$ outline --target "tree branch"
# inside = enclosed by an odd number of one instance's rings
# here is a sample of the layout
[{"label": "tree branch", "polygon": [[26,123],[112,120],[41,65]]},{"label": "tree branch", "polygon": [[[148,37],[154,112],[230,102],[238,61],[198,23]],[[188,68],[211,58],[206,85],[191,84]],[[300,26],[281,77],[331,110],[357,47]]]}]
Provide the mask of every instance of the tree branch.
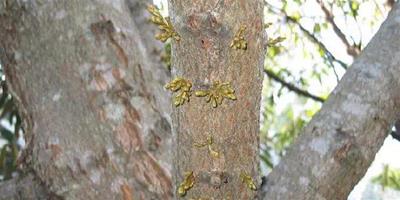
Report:
[{"label": "tree branch", "polygon": [[[280,13],[283,14],[287,21],[294,24],[299,27],[299,28],[307,37],[312,42],[313,42],[320,48],[325,52],[326,58],[329,62],[332,68],[334,68],[333,62],[335,62],[339,64],[342,68],[346,70],[348,66],[347,65],[346,63],[336,58],[320,40],[312,33],[303,26],[299,21],[292,17],[287,14],[284,10],[280,9],[277,10],[280,10]],[[270,8],[273,12],[277,13],[271,9],[273,7],[272,5],[265,1],[265,5]]]},{"label": "tree branch", "polygon": [[354,186],[364,175],[394,124],[400,112],[400,79],[396,78],[400,75],[400,40],[399,23],[396,19],[400,16],[400,6],[397,2],[378,32],[349,69],[323,106],[321,110],[316,114],[284,156],[281,161],[273,170],[268,177],[260,192],[262,199],[277,199],[284,200],[301,198],[306,199],[346,199]]},{"label": "tree branch", "polygon": [[317,96],[299,88],[292,84],[287,82],[280,77],[271,70],[267,69],[264,69],[264,71],[268,76],[269,77],[278,82],[288,89],[298,94],[303,96],[308,97],[316,101],[323,103],[325,100],[324,98]]},{"label": "tree branch", "polygon": [[392,8],[394,5],[395,4],[395,0],[387,0],[386,5],[390,8]]},{"label": "tree branch", "polygon": [[346,39],[346,35],[343,33],[334,20],[334,18],[333,14],[324,4],[322,0],[316,0],[319,4],[326,17],[327,21],[333,26],[333,29],[336,34],[341,40],[346,47],[347,49],[347,53],[352,56],[355,57],[357,57],[360,53],[360,49],[356,48],[355,46],[350,44],[348,40]]},{"label": "tree branch", "polygon": [[[297,25],[300,29],[311,41],[315,43],[324,51],[327,56],[327,58],[333,61],[338,63],[343,69],[347,69],[347,64],[346,64],[342,61],[336,58],[327,48],[317,37],[305,28],[305,27],[292,17],[287,15],[288,14],[284,13],[288,21],[293,23]],[[334,67],[333,65],[332,67]]]}]

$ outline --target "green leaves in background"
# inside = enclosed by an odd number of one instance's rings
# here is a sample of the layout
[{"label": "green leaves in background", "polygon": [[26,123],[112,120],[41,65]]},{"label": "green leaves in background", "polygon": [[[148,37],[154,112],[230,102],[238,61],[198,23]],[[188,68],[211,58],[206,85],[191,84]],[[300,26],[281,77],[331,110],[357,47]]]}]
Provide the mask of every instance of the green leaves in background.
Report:
[{"label": "green leaves in background", "polygon": [[164,48],[161,54],[161,62],[164,63],[168,70],[169,71],[171,71],[171,44],[170,42],[166,42],[164,46]]},{"label": "green leaves in background", "polygon": [[9,93],[4,79],[2,68],[0,68],[0,77],[3,77],[0,81],[1,90],[0,91],[0,155],[0,180],[6,180],[12,178],[12,174],[16,171],[17,166],[16,164],[18,155],[21,148],[17,142],[18,138],[19,138],[22,131],[21,126],[21,119],[19,115],[15,104],[13,99]]},{"label": "green leaves in background", "polygon": [[391,169],[388,165],[384,165],[383,170],[383,172],[378,176],[373,179],[373,182],[381,185],[383,189],[388,188],[394,189],[400,191],[400,169]]},{"label": "green leaves in background", "polygon": [[[263,120],[261,130],[261,158],[265,165],[271,168],[279,162],[279,158],[285,154],[287,147],[291,144],[311,118],[320,108],[322,104],[318,99],[326,99],[352,61],[352,55],[339,55],[347,52],[345,48],[337,50],[331,44],[343,44],[343,38],[337,34],[342,31],[349,46],[358,49],[362,48],[361,44],[367,44],[367,41],[361,41],[365,37],[360,28],[367,25],[372,30],[379,28],[375,24],[380,23],[384,18],[383,4],[364,0],[317,0],[313,1],[299,0],[269,0],[264,2],[266,10],[267,32],[269,38],[286,37],[285,41],[276,46],[270,45],[267,51],[265,68],[274,73],[273,75],[282,81],[278,81],[268,74],[264,87],[263,96]],[[305,95],[288,87],[288,85],[312,95]],[[365,12],[365,8],[372,9],[371,12]],[[348,27],[359,27],[353,30]],[[364,5],[364,12],[361,11]]]}]

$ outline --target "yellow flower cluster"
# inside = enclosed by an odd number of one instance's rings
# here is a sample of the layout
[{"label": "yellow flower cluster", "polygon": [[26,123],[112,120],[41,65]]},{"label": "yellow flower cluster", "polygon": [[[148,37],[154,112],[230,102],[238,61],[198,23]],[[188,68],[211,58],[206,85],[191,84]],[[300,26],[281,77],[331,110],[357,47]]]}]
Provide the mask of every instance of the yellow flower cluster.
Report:
[{"label": "yellow flower cluster", "polygon": [[180,40],[180,36],[174,29],[169,18],[169,17],[164,18],[161,14],[158,8],[153,5],[149,5],[147,9],[152,16],[150,19],[151,22],[157,25],[162,32],[157,34],[155,37],[158,41],[159,40],[163,42],[167,42],[165,41],[170,38],[174,38],[177,42],[178,41]]},{"label": "yellow flower cluster", "polygon": [[240,174],[240,177],[243,183],[247,185],[246,186],[250,189],[256,191],[254,190],[258,190],[257,189],[256,185],[251,176],[247,174],[248,173],[242,171]]},{"label": "yellow flower cluster", "polygon": [[178,189],[178,194],[181,196],[185,196],[187,191],[191,189],[194,185],[195,181],[195,179],[193,171],[189,172],[187,172],[183,181],[179,186]]},{"label": "yellow flower cluster", "polygon": [[212,146],[214,142],[213,139],[214,138],[210,135],[211,136],[207,136],[207,138],[206,142],[200,143],[194,143],[194,146],[198,148],[206,147],[207,145],[210,155],[215,158],[219,158],[219,152],[214,150],[213,150]]},{"label": "yellow flower cluster", "polygon": [[176,78],[165,86],[165,88],[170,90],[173,92],[180,92],[174,98],[174,105],[177,106],[183,105],[186,101],[189,102],[191,94],[191,90],[192,86],[191,82],[185,79],[179,77],[177,78]]},{"label": "yellow flower cluster", "polygon": [[247,49],[247,42],[244,37],[244,33],[247,27],[243,25],[244,26],[241,26],[237,33],[236,33],[234,38],[232,42],[231,43],[230,47],[234,49],[238,49],[245,50]]},{"label": "yellow flower cluster", "polygon": [[217,82],[214,82],[211,88],[207,90],[204,90],[196,91],[195,95],[198,97],[207,97],[207,102],[211,102],[213,107],[216,108],[217,106],[222,104],[224,98],[232,100],[236,100],[235,92],[230,83],[220,83],[219,81],[215,81]]}]

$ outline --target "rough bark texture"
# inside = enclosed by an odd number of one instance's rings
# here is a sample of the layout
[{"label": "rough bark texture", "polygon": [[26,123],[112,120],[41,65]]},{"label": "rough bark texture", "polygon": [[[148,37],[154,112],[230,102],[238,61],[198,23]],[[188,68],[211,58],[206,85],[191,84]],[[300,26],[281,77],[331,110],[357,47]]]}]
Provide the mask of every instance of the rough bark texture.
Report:
[{"label": "rough bark texture", "polygon": [[[0,59],[4,67],[7,80],[24,118],[26,135],[27,147],[20,161],[24,170],[29,169],[37,183],[45,186],[52,198],[59,197],[65,199],[172,199],[172,184],[169,172],[171,168],[171,149],[170,102],[168,96],[162,87],[169,78],[168,72],[159,63],[160,44],[151,39],[154,34],[144,20],[145,0],[96,0],[92,1],[70,0],[48,0],[34,1],[8,0],[1,3],[0,10]],[[6,199],[22,198],[15,196]]]},{"label": "rough bark texture", "polygon": [[398,116],[400,109],[400,51],[400,6],[398,2],[378,32],[344,76],[320,111],[307,126],[303,132],[279,164],[268,177],[261,194],[264,199],[277,199],[281,200],[302,199],[346,199],[356,183],[360,180],[367,170]]},{"label": "rough bark texture", "polygon": [[[174,185],[178,186],[183,181],[185,172],[193,171],[196,178],[195,186],[185,195],[189,199],[207,198],[222,199],[253,199],[255,193],[242,183],[239,177],[241,171],[248,173],[254,180],[257,185],[260,183],[258,150],[259,142],[259,124],[261,91],[265,51],[264,46],[265,37],[263,29],[263,4],[261,0],[201,0],[197,1],[177,0],[170,0],[170,15],[176,30],[181,36],[181,41],[172,43],[172,59],[173,75],[183,77],[192,81],[194,90],[201,89],[210,85],[215,81],[230,82],[236,91],[237,101],[224,100],[221,106],[214,108],[205,99],[192,96],[189,102],[173,110],[173,132],[176,146],[174,164]],[[236,33],[243,24],[247,26],[244,36],[248,43],[248,47],[245,51],[231,49],[230,45]],[[209,134],[214,138],[213,147],[221,153],[220,158],[212,158],[206,148],[201,149],[193,147],[194,142],[204,142]]]},{"label": "rough bark texture", "polygon": [[0,199],[4,200],[19,199],[54,199],[58,199],[57,196],[54,196],[48,192],[47,188],[38,180],[31,174],[28,175],[23,177],[21,177],[12,179],[4,182],[0,182],[0,195],[1,193]]}]

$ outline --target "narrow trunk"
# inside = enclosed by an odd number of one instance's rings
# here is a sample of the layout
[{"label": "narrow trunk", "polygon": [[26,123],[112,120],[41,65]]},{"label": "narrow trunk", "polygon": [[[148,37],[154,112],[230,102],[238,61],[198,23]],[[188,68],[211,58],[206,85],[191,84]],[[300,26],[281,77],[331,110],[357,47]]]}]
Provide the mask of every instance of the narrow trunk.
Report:
[{"label": "narrow trunk", "polygon": [[[187,197],[197,199],[253,199],[256,193],[252,185],[258,186],[260,182],[259,173],[259,123],[261,90],[263,78],[262,72],[265,52],[264,45],[265,38],[263,28],[263,5],[261,0],[232,1],[210,0],[189,1],[185,0],[170,0],[170,13],[175,30],[181,37],[181,41],[173,41],[172,52],[173,77],[182,77],[192,83],[192,95],[189,101],[178,107],[173,107],[173,132],[176,146],[174,158],[174,184],[178,190],[185,185],[185,177],[189,172],[193,172],[194,182],[193,187],[187,187],[182,193]],[[235,92],[237,100],[226,98],[219,105],[218,99],[214,104],[218,104],[214,109],[212,101],[207,103],[206,98],[196,97],[196,91],[209,89],[217,80],[221,83],[229,82]],[[248,27],[241,33],[247,43],[247,48],[241,49],[240,44],[237,49],[231,47],[232,42],[242,27]]]}]

